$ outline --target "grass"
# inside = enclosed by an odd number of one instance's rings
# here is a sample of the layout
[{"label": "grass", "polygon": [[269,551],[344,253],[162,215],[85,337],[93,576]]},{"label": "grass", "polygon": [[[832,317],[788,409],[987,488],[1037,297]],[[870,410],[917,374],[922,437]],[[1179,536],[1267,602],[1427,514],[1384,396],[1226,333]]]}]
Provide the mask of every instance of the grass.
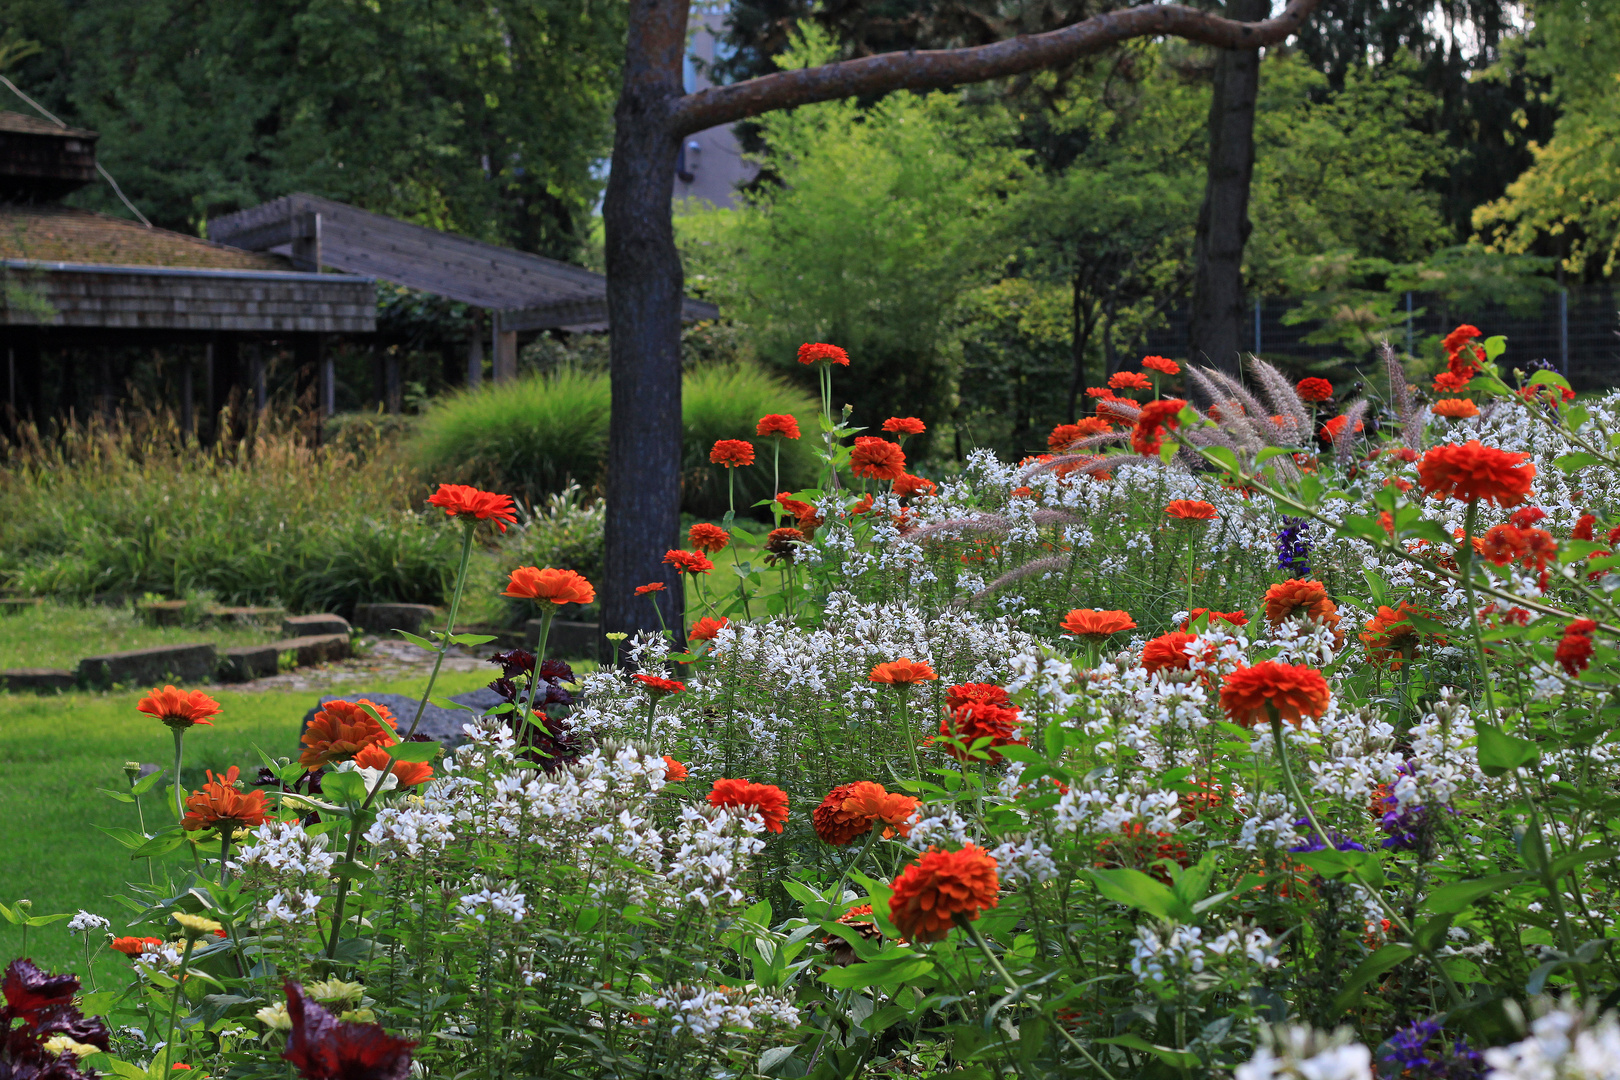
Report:
[{"label": "grass", "polygon": [[0,617],[0,654],[6,667],[43,667],[71,669],[85,656],[164,645],[209,642],[219,648],[262,643],[280,638],[279,624],[260,627],[215,626],[203,629],[192,627],[156,627],[145,624],[130,607],[82,606],[49,601]]},{"label": "grass", "polygon": [[[95,827],[137,829],[136,808],[104,797],[97,789],[127,790],[122,768],[124,761],[162,763],[172,759],[172,739],[161,724],[136,712],[137,691],[105,694],[72,693],[52,697],[0,694],[0,822],[0,864],[8,871],[0,889],[0,903],[29,898],[35,915],[87,910],[111,919],[114,933],[126,933],[131,915],[117,899],[127,880],[145,880],[145,864],[130,861],[124,848]],[[186,786],[196,788],[205,767],[220,771],[235,764],[251,775],[260,765],[255,745],[275,757],[290,756],[297,746],[300,722],[320,693],[314,690],[243,693],[223,690],[214,694],[224,708],[214,727],[193,729],[187,740]],[[81,939],[68,934],[65,921],[29,931],[29,954],[43,966],[84,971]],[[460,694],[488,682],[489,673],[476,671],[442,674],[434,696]],[[19,928],[0,922],[0,958],[21,955],[22,934]],[[420,678],[365,687],[367,692],[421,693]],[[94,964],[99,977],[128,965],[124,957],[103,951]],[[155,793],[143,800],[149,822],[163,821],[163,802]],[[177,852],[171,862],[177,868],[190,858]]]}]

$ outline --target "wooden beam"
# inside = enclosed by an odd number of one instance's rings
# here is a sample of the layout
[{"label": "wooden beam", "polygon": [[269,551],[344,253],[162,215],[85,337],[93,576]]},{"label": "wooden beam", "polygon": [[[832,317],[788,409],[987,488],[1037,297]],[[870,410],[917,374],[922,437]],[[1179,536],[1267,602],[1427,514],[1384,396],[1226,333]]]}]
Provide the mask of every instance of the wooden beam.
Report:
[{"label": "wooden beam", "polygon": [[[523,331],[594,326],[607,326],[609,322],[605,299],[584,301],[562,301],[526,308],[499,312],[500,325],[504,329]],[[683,302],[682,319],[689,322],[716,319],[719,315],[719,308],[711,303],[688,298]]]}]

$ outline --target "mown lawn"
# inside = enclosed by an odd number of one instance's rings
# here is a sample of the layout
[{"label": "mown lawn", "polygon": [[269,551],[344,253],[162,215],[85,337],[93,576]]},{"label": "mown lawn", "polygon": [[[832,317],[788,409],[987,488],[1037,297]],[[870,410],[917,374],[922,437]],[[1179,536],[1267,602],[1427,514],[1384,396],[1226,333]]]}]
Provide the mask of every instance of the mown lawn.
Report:
[{"label": "mown lawn", "polygon": [[[172,739],[164,725],[135,711],[140,691],[101,694],[77,693],[49,696],[0,694],[0,903],[29,898],[35,915],[88,910],[112,920],[114,933],[126,933],[128,910],[115,899],[129,878],[146,879],[146,864],[130,862],[125,849],[96,827],[138,828],[135,808],[100,795],[98,788],[125,790],[124,761],[163,763],[172,759]],[[186,786],[194,789],[208,767],[219,771],[234,764],[250,775],[260,767],[255,745],[276,757],[293,755],[302,718],[320,694],[312,690],[247,693],[210,690],[224,708],[213,728],[194,728],[187,738]],[[28,953],[41,965],[83,969],[81,939],[68,935],[65,921],[30,931]],[[462,693],[489,682],[487,671],[443,674],[434,696]],[[22,930],[0,922],[0,963],[22,953]],[[420,693],[421,681],[410,679],[364,687],[369,692]],[[128,964],[123,956],[103,951],[95,966],[102,977]],[[155,793],[143,801],[149,821],[172,812]],[[176,852],[174,866],[190,859]]]},{"label": "mown lawn", "polygon": [[61,604],[48,600],[42,604],[0,616],[0,668],[44,667],[72,669],[86,656],[163,645],[208,642],[219,648],[268,642],[280,638],[279,624],[253,628],[214,626],[208,628],[147,626],[130,607]]}]

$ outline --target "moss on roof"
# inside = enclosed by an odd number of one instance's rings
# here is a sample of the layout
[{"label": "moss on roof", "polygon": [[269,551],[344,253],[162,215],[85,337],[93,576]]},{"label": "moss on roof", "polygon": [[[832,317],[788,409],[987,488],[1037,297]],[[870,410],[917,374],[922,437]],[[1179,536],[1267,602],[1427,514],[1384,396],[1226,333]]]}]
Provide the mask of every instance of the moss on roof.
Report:
[{"label": "moss on roof", "polygon": [[24,204],[0,202],[0,258],[69,263],[269,271],[293,271],[291,261],[276,254],[245,251],[165,229],[148,228],[131,221],[55,203]]}]

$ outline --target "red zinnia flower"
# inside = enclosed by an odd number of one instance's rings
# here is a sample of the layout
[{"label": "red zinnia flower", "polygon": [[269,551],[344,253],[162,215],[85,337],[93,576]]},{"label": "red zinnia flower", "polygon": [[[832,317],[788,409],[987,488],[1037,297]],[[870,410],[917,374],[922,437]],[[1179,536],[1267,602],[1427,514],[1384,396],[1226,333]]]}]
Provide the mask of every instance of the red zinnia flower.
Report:
[{"label": "red zinnia flower", "polygon": [[752,465],[756,459],[753,445],[745,440],[733,439],[721,439],[716,442],[711,450],[710,461],[728,468]]},{"label": "red zinnia flower", "polygon": [[184,729],[196,725],[213,726],[209,718],[222,712],[219,703],[201,691],[184,691],[167,684],[161,691],[155,688],[137,703],[137,710],[145,714],[159,719],[172,728]]},{"label": "red zinnia flower", "polygon": [[951,745],[943,746],[945,752],[958,760],[967,761],[971,759],[971,751],[976,741],[987,738],[992,740],[978,752],[987,753],[990,762],[999,763],[1003,757],[994,748],[1009,745],[1024,745],[1026,741],[1017,735],[1020,719],[1020,710],[1015,706],[1005,706],[983,703],[967,703],[952,709],[941,722],[939,732],[940,736],[953,737],[962,744],[961,748]]},{"label": "red zinnia flower", "polygon": [[820,838],[833,846],[841,846],[867,833],[880,821],[886,825],[882,835],[886,840],[896,834],[910,836],[910,820],[915,813],[920,801],[914,797],[888,792],[881,784],[867,781],[836,786],[812,814],[813,827]]},{"label": "red zinnia flower", "polygon": [[698,620],[688,631],[688,637],[696,640],[713,641],[717,637],[718,633],[728,625],[729,621],[725,616],[719,618],[705,617]]},{"label": "red zinnia flower", "polygon": [[1238,669],[1226,677],[1221,690],[1221,705],[1233,722],[1247,728],[1269,720],[1269,710],[1274,710],[1280,718],[1299,728],[1305,716],[1320,717],[1327,709],[1332,697],[1326,681],[1319,670],[1267,661],[1251,667]]},{"label": "red zinnia flower", "polygon": [[847,352],[841,347],[824,343],[804,343],[799,348],[797,358],[800,363],[808,365],[818,362],[826,362],[848,367],[850,362]]},{"label": "red zinnia flower", "polygon": [[[431,764],[424,762],[413,762],[395,761],[390,770],[395,777],[400,787],[412,787],[432,779],[433,771]],[[380,770],[387,766],[391,755],[383,745],[373,744],[361,749],[355,756],[354,761],[358,767]]]},{"label": "red zinnia flower", "polygon": [[1448,355],[1457,353],[1466,345],[1479,337],[1481,332],[1477,327],[1467,324],[1458,326],[1443,339],[1442,345]]},{"label": "red zinnia flower", "polygon": [[1477,406],[1472,400],[1464,398],[1450,398],[1437,400],[1431,407],[1431,411],[1436,415],[1450,419],[1461,419],[1474,417],[1479,415],[1479,410]]},{"label": "red zinnia flower", "polygon": [[417,1043],[389,1036],[379,1024],[341,1022],[330,1012],[306,996],[301,986],[289,980],[283,985],[292,1026],[282,1057],[295,1066],[304,1080],[408,1080],[411,1070],[411,1050]]},{"label": "red zinnia flower", "polygon": [[1193,633],[1171,632],[1152,639],[1145,643],[1141,660],[1142,665],[1150,675],[1164,669],[1184,670],[1190,668],[1191,658],[1185,647],[1197,637]]},{"label": "red zinnia flower", "polygon": [[926,429],[924,422],[915,417],[889,417],[882,425],[882,431],[903,435],[914,435],[923,433]]},{"label": "red zinnia flower", "polygon": [[[1388,662],[1392,670],[1399,670],[1404,660],[1416,654],[1421,637],[1420,633],[1408,619],[1408,615],[1415,614],[1429,618],[1435,617],[1432,612],[1402,600],[1396,609],[1380,604],[1376,615],[1365,624],[1365,629],[1357,635],[1367,648],[1369,659],[1375,663]],[[1436,638],[1436,644],[1445,645],[1445,638]]]},{"label": "red zinnia flower", "polygon": [[1234,627],[1246,626],[1249,621],[1245,611],[1241,610],[1230,612],[1219,612],[1204,608],[1194,608],[1189,613],[1188,618],[1181,628],[1182,632],[1187,632],[1193,622],[1203,615],[1208,615],[1208,625],[1212,627],[1215,622],[1225,622]]},{"label": "red zinnia flower", "polygon": [[796,558],[799,552],[799,546],[807,541],[805,534],[799,529],[791,527],[784,527],[771,530],[763,546],[767,554],[767,561],[773,564],[780,561],[791,562]]},{"label": "red zinnia flower", "polygon": [[1060,625],[1068,633],[1081,637],[1093,637],[1099,640],[1110,635],[1132,629],[1137,626],[1129,613],[1121,610],[1074,609],[1069,611]]},{"label": "red zinnia flower", "polygon": [[1527,462],[1531,454],[1509,452],[1484,446],[1475,439],[1459,445],[1442,445],[1431,448],[1418,464],[1419,480],[1425,493],[1437,497],[1449,497],[1465,502],[1476,500],[1491,501],[1504,508],[1518,505],[1528,494],[1537,471],[1535,465]]},{"label": "red zinnia flower", "polygon": [[1333,396],[1334,390],[1332,385],[1328,380],[1317,377],[1308,377],[1300,381],[1296,386],[1296,393],[1302,402],[1317,403],[1329,400]]},{"label": "red zinnia flower", "polygon": [[550,568],[521,567],[511,572],[508,587],[501,595],[516,598],[530,599],[539,602],[549,602],[559,607],[567,603],[589,604],[595,599],[594,588],[587,579],[573,570]]},{"label": "red zinnia flower", "polygon": [[812,529],[821,523],[814,506],[808,503],[792,498],[789,492],[781,492],[776,497],[776,502],[780,504],[786,512],[794,516],[802,529],[808,521]]},{"label": "red zinnia flower", "polygon": [[1588,667],[1594,651],[1594,644],[1591,636],[1597,625],[1593,620],[1579,619],[1568,624],[1554,656],[1569,676],[1576,677]]},{"label": "red zinnia flower", "polygon": [[1112,390],[1106,387],[1090,387],[1085,390],[1086,396],[1101,400],[1115,400],[1117,397]]},{"label": "red zinnia flower", "polygon": [[1513,513],[1509,519],[1511,524],[1520,529],[1527,529],[1545,519],[1548,514],[1540,507],[1530,506],[1532,507],[1523,507]]},{"label": "red zinnia flower", "polygon": [[965,704],[974,703],[1010,707],[1012,703],[1006,690],[999,685],[984,683],[965,683],[948,687],[945,693],[945,708],[952,711]]},{"label": "red zinnia flower", "polygon": [[1153,355],[1144,357],[1141,363],[1145,369],[1154,370],[1169,376],[1179,375],[1180,367],[1176,362],[1165,357]]},{"label": "red zinnia flower", "polygon": [[1139,455],[1150,456],[1157,454],[1162,446],[1161,431],[1166,428],[1174,430],[1179,427],[1179,414],[1188,404],[1182,399],[1172,398],[1149,402],[1142,407],[1131,436],[1132,449]]},{"label": "red zinnia flower", "polygon": [[647,687],[650,694],[655,700],[667,695],[672,695],[682,692],[686,689],[685,684],[679,681],[645,674],[637,673],[631,677]]},{"label": "red zinnia flower", "polygon": [[933,848],[910,865],[893,883],[889,912],[890,920],[904,937],[914,941],[935,942],[945,939],[959,917],[969,921],[976,920],[983,909],[997,907],[999,886],[996,860],[985,850],[970,844],[958,851],[949,851]]},{"label": "red zinnia flower", "polygon": [[[1330,442],[1335,441],[1341,437],[1350,421],[1348,416],[1341,415],[1326,421],[1319,432],[1319,439]],[[1364,424],[1358,420],[1354,432],[1360,432],[1364,430]]]},{"label": "red zinnia flower", "polygon": [[802,436],[796,418],[790,415],[780,414],[770,414],[763,417],[757,422],[756,435],[761,438],[775,436],[797,440]]},{"label": "red zinnia flower", "polygon": [[1144,390],[1151,389],[1152,384],[1148,377],[1138,372],[1132,372],[1120,371],[1111,376],[1108,381],[1108,387],[1115,390]]},{"label": "red zinnia flower", "polygon": [[441,484],[437,492],[426,501],[445,510],[448,515],[458,517],[465,521],[493,519],[498,528],[504,532],[507,522],[516,523],[515,511],[511,497],[483,491],[467,485]]},{"label": "red zinnia flower", "polygon": [[1594,541],[1593,528],[1597,520],[1594,514],[1581,514],[1572,532],[1572,539],[1588,541]]},{"label": "red zinnia flower", "polygon": [[[367,746],[374,744],[388,746],[393,744],[397,724],[388,708],[361,698],[356,704],[340,700],[328,701],[320,707],[303,732],[301,741],[304,748],[299,761],[310,771],[355,754]],[[388,726],[385,730],[361,705],[370,705]]]},{"label": "red zinnia flower", "polygon": [[211,770],[207,770],[208,782],[186,799],[183,826],[186,831],[193,831],[218,825],[222,831],[229,832],[239,828],[251,828],[263,824],[270,816],[264,792],[256,790],[245,794],[235,788],[239,775],[239,768],[233,765],[218,779]]},{"label": "red zinnia flower", "polygon": [[635,595],[644,595],[661,591],[665,591],[666,587],[663,582],[652,582],[635,588]]},{"label": "red zinnia flower", "polygon": [[688,771],[684,764],[668,755],[662,756],[666,767],[665,782],[676,783],[685,781],[689,775]]},{"label": "red zinnia flower", "polygon": [[1214,519],[1217,515],[1216,508],[1210,503],[1199,500],[1183,500],[1171,501],[1165,508],[1167,515],[1175,519],[1205,521]]},{"label": "red zinnia flower", "polygon": [[754,808],[763,821],[767,830],[774,833],[781,833],[789,815],[787,794],[781,789],[773,785],[753,783],[745,779],[720,779],[715,782],[707,798],[709,804],[716,807],[735,808]]},{"label": "red zinnia flower", "polygon": [[905,473],[894,481],[893,490],[896,495],[905,498],[923,497],[934,494],[938,488],[931,480]]},{"label": "red zinnia flower", "polygon": [[851,454],[851,470],[857,476],[881,480],[895,480],[905,474],[905,458],[902,449],[897,445],[879,437],[868,437],[856,436]]},{"label": "red zinnia flower", "polygon": [[1432,384],[1434,391],[1445,393],[1459,393],[1466,390],[1471,379],[1471,374],[1458,375],[1448,371],[1436,375]]},{"label": "red zinnia flower", "polygon": [[696,523],[689,529],[689,542],[694,549],[709,554],[721,551],[728,546],[730,538],[724,529],[710,523]]},{"label": "red zinnia flower", "polygon": [[693,574],[713,572],[714,564],[703,554],[699,552],[690,552],[676,549],[668,551],[662,561],[667,564],[674,566],[678,572]]},{"label": "red zinnia flower", "polygon": [[923,662],[914,662],[907,658],[901,658],[895,661],[877,664],[869,673],[869,681],[876,683],[908,685],[924,681],[937,680],[938,676],[931,666]]},{"label": "red zinnia flower", "polygon": [[1291,579],[1269,587],[1265,595],[1266,619],[1274,627],[1296,614],[1303,614],[1317,623],[1336,628],[1340,620],[1336,605],[1327,595],[1325,587],[1319,580]]}]

